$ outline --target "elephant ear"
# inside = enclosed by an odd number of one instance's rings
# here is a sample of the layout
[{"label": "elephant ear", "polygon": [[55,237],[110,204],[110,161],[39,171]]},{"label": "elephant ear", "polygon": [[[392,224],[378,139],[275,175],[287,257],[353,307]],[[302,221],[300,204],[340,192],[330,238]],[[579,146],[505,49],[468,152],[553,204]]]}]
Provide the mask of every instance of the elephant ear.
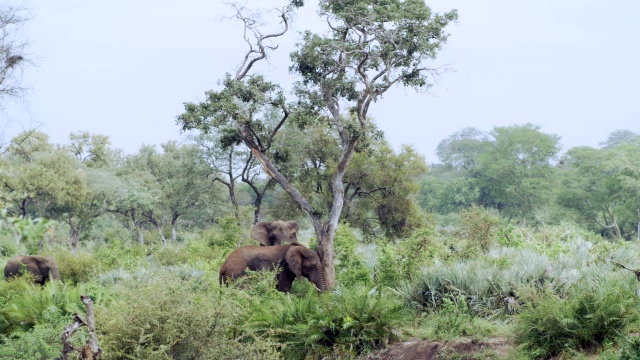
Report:
[{"label": "elephant ear", "polygon": [[297,233],[299,228],[298,223],[294,220],[290,220],[289,222],[288,220],[289,228],[295,233]]},{"label": "elephant ear", "polygon": [[302,272],[303,252],[304,248],[300,246],[291,246],[289,250],[286,252],[285,259],[288,265],[289,270],[290,270],[298,277],[302,276]]},{"label": "elephant ear", "polygon": [[251,237],[259,242],[263,246],[269,246],[273,245],[270,240],[271,222],[262,221],[264,222],[259,222],[254,225],[251,233]]}]

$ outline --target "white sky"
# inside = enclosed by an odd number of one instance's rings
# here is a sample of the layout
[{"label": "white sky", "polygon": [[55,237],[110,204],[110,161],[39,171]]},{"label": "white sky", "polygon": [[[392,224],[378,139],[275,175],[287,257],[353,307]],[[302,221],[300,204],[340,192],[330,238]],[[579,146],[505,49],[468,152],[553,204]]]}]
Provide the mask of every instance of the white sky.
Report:
[{"label": "white sky", "polygon": [[[416,94],[411,90],[396,88],[375,104],[370,112],[393,145],[412,144],[431,162],[436,162],[435,148],[440,141],[464,127],[473,126],[483,130],[529,122],[542,126],[543,131],[560,135],[564,149],[581,145],[596,146],[614,130],[627,129],[640,133],[640,2],[632,0],[548,0],[526,1],[500,0],[435,0],[426,2],[437,12],[458,8],[459,22],[449,27],[451,37],[435,64],[453,69],[443,74],[428,94]],[[8,135],[15,135],[20,127],[41,124],[40,129],[49,134],[53,143],[66,143],[71,132],[82,130],[110,136],[113,146],[135,153],[142,145],[182,139],[174,120],[183,110],[182,102],[202,99],[205,90],[216,88],[219,79],[238,65],[245,49],[239,24],[219,19],[232,11],[222,0],[121,0],[99,1],[73,0],[26,0],[23,4],[32,9],[33,17],[26,29],[36,64],[25,73],[25,81],[32,90],[23,103],[10,107],[5,115],[13,118],[13,126],[3,125]],[[308,26],[319,26],[319,19],[312,9],[305,9],[298,16],[290,33],[269,62],[260,68],[286,87],[294,80],[288,73],[288,55],[299,32]]]}]

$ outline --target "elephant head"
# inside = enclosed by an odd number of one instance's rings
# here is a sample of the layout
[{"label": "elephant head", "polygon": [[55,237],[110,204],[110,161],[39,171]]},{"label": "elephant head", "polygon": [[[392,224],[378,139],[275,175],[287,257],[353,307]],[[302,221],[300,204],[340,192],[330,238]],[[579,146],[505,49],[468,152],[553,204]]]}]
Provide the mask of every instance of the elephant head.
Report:
[{"label": "elephant head", "polygon": [[36,283],[43,285],[48,280],[52,279],[59,280],[60,278],[58,266],[55,258],[36,255],[28,255],[26,256],[17,256],[10,259],[7,263],[4,270],[4,275],[5,279],[21,275],[23,274],[23,269],[33,275]]},{"label": "elephant head", "polygon": [[276,220],[278,221],[264,221],[256,223],[252,229],[251,236],[261,244],[261,246],[266,246],[281,245],[287,243],[292,243],[297,242],[298,223],[294,220],[286,221]]},{"label": "elephant head", "polygon": [[257,271],[270,270],[277,268],[281,269],[277,275],[277,290],[285,292],[290,292],[294,280],[298,277],[304,277],[310,280],[320,292],[326,290],[324,271],[319,255],[314,251],[298,243],[286,245],[262,246],[244,246],[236,249],[227,257],[220,270],[220,284],[246,275],[247,270]]},{"label": "elephant head", "polygon": [[291,246],[285,256],[286,264],[290,271],[294,273],[296,277],[305,277],[314,284],[317,290],[322,292],[326,290],[326,284],[324,274],[324,270],[318,253],[301,245]]}]

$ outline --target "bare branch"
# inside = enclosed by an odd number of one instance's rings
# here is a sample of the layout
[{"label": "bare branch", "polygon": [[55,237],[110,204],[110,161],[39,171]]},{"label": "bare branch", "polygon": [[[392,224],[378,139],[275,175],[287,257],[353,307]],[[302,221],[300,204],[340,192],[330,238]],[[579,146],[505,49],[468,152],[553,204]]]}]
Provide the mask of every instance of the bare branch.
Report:
[{"label": "bare branch", "polygon": [[283,116],[279,123],[276,125],[268,137],[267,146],[264,150],[265,151],[269,149],[271,147],[273,139],[279,130],[283,125],[289,116],[290,114],[286,107],[287,106],[283,104],[281,107],[283,111]]},{"label": "bare branch", "polygon": [[[235,80],[239,80],[244,78],[256,62],[267,58],[267,49],[272,50],[277,49],[277,46],[270,46],[263,43],[268,39],[283,36],[288,30],[289,26],[288,19],[292,10],[290,6],[277,11],[280,11],[281,24],[283,24],[283,29],[279,32],[263,35],[259,30],[257,22],[250,16],[244,14],[245,8],[232,4],[236,11],[235,17],[244,23],[244,32],[243,36],[245,41],[249,45],[249,49],[245,55],[243,62],[236,72]],[[249,40],[248,32],[252,33],[255,42]]]}]

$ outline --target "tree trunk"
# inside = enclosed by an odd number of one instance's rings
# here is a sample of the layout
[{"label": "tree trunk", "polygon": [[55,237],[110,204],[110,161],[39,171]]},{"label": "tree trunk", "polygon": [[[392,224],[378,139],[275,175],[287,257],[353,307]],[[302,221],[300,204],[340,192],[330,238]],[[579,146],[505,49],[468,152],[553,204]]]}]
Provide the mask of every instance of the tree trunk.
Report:
[{"label": "tree trunk", "polygon": [[71,227],[70,235],[71,237],[71,252],[75,254],[77,250],[77,246],[79,242],[79,238],[80,230],[79,228],[75,228]]},{"label": "tree trunk", "polygon": [[622,236],[621,231],[614,216],[613,225],[614,233],[617,239],[622,239]]},{"label": "tree trunk", "polygon": [[165,244],[166,246],[167,241],[162,229],[162,228],[158,222],[154,220],[152,223],[153,223],[158,231],[159,234],[164,245]]},{"label": "tree trunk", "polygon": [[171,220],[171,242],[174,243],[176,242],[177,236],[177,232],[176,228],[177,220],[180,214],[174,213]]},{"label": "tree trunk", "polygon": [[254,141],[252,136],[243,123],[236,120],[236,125],[245,143],[260,162],[265,172],[281,186],[307,215],[312,221],[318,240],[318,252],[323,264],[327,289],[333,289],[336,283],[334,257],[335,259],[334,244],[334,239],[339,219],[344,203],[344,189],[343,178],[349,163],[353,155],[359,135],[355,134],[345,138],[345,148],[332,179],[333,202],[328,221],[323,223],[309,202],[287,178],[281,174],[266,155],[260,151],[260,147]]},{"label": "tree trunk", "polygon": [[139,245],[144,245],[144,232],[142,226],[142,224],[141,224],[137,227],[138,233],[138,241]]},{"label": "tree trunk", "polygon": [[322,235],[318,237],[319,241],[318,246],[318,252],[324,269],[324,273],[327,289],[332,289],[336,287],[335,266],[334,262],[335,258],[334,240],[336,227],[335,227],[327,223]]}]

